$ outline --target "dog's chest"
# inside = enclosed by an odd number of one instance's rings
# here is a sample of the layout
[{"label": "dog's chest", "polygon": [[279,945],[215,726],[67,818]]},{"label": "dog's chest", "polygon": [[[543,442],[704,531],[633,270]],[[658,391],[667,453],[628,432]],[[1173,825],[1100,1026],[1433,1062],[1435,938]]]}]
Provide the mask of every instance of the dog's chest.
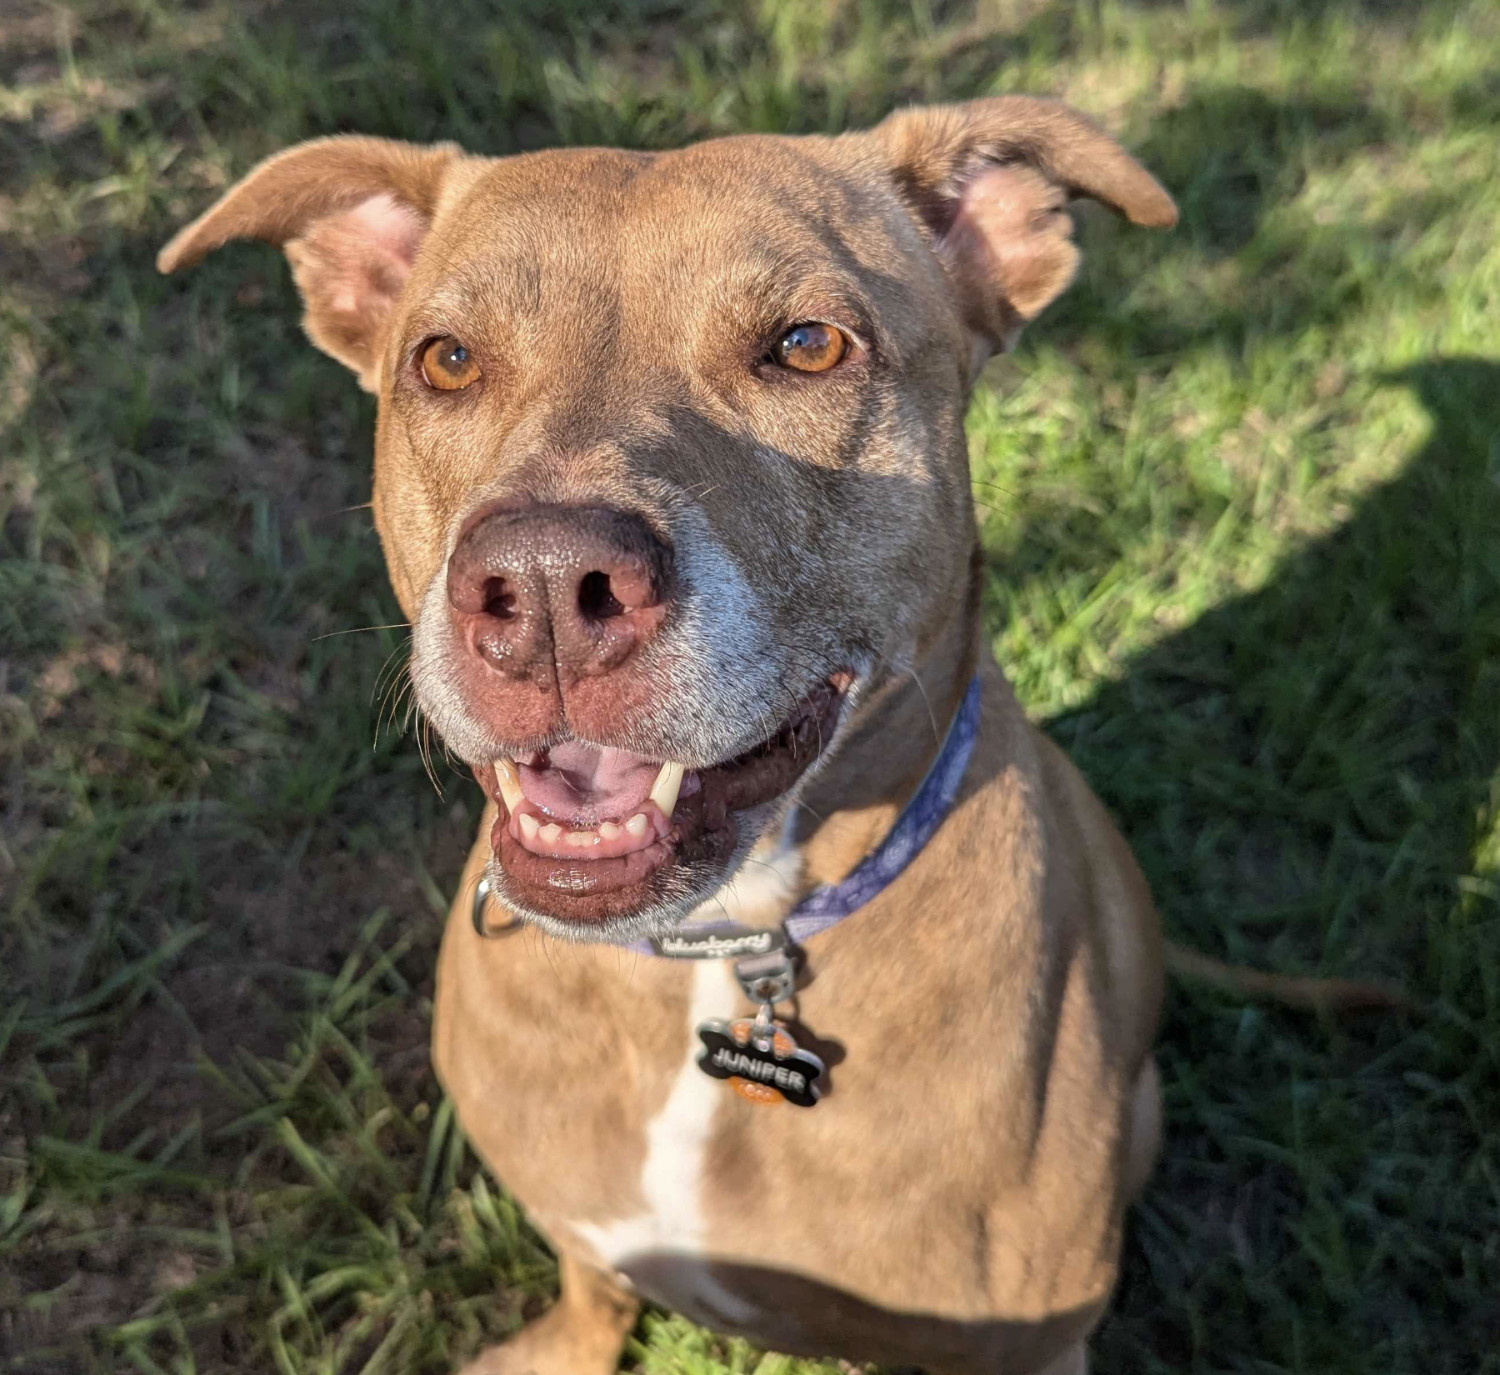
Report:
[{"label": "dog's chest", "polygon": [[[1035,1057],[1022,1045],[996,1051],[991,1018],[945,1018],[935,1002],[881,982],[880,1016],[871,1015],[872,938],[851,929],[838,944],[813,949],[815,977],[796,1007],[830,1066],[831,1093],[815,1106],[753,1105],[700,1068],[699,1024],[743,1013],[743,1000],[726,961],[622,963],[602,981],[592,954],[575,988],[561,960],[547,999],[539,995],[551,966],[543,962],[500,990],[493,979],[469,983],[463,1003],[469,1031],[484,1030],[463,1056],[445,1055],[448,1082],[476,1145],[561,1250],[626,1276],[642,1295],[717,1330],[743,1334],[777,1349],[839,1349],[840,1333],[861,1330],[874,1310],[979,1311],[999,1294],[1029,1303],[1038,1282],[1050,1292],[1059,1259],[1046,1235],[1078,1236],[1079,1218],[1047,1227],[1020,1194],[1008,1219],[991,1211],[1008,1189],[1004,1159],[1026,1159],[1020,1140],[1034,1140],[1039,1121],[1024,1085]],[[980,1007],[986,977],[972,959],[952,973],[954,1004]],[[1017,1249],[1013,1276],[985,1241],[1011,1232],[1034,1234]],[[1113,1153],[1105,1132],[1090,1163],[1087,1143],[1067,1156],[1070,1179]],[[590,989],[600,1001],[587,1016],[559,1017],[559,1008],[584,1008]],[[450,993],[469,968],[454,961]]]},{"label": "dog's chest", "polygon": [[[709,1232],[709,1159],[719,1114],[724,1106],[725,1085],[703,1073],[697,1062],[702,1043],[692,1034],[686,1054],[673,1076],[665,1102],[646,1125],[644,1154],[639,1180],[640,1210],[612,1221],[569,1220],[568,1227],[604,1263],[638,1281],[641,1265],[654,1270],[669,1258],[676,1280],[671,1305],[702,1322],[730,1327],[753,1320],[755,1312],[714,1279],[704,1259],[716,1250]],[[724,961],[706,961],[693,965],[688,1015],[690,1030],[734,1007],[738,991]]]},{"label": "dog's chest", "polygon": [[[598,1261],[624,1275],[645,1295],[719,1331],[761,1332],[777,1301],[765,1292],[763,1271],[834,1273],[869,1284],[874,1275],[859,1274],[865,1257],[848,1253],[849,1218],[880,1213],[892,1235],[903,1235],[910,1221],[928,1210],[921,1188],[894,1189],[894,1180],[930,1163],[936,1140],[922,1149],[911,1139],[871,1152],[881,1129],[878,1105],[867,1091],[836,1095],[810,1109],[781,1102],[753,1106],[699,1067],[704,1048],[695,1028],[734,1013],[742,999],[727,961],[707,961],[691,966],[685,1051],[674,1067],[664,1099],[643,1125],[644,1145],[630,1211],[603,1219],[571,1215],[563,1225]],[[961,1263],[967,1268],[970,1251],[965,1244]]]},{"label": "dog's chest", "polygon": [[[606,1222],[577,1220],[571,1228],[605,1262],[623,1271],[629,1258],[666,1252],[685,1259],[712,1249],[708,1233],[709,1193],[715,1183],[709,1164],[717,1131],[721,1129],[727,1087],[701,1070],[698,1061],[704,1047],[696,1031],[702,1024],[724,1018],[740,1006],[742,996],[727,960],[703,960],[688,966],[690,983],[684,1041],[687,1050],[673,1067],[665,1100],[647,1120],[637,1194],[641,1207],[625,1216]],[[723,890],[716,901],[693,914],[701,920],[756,921],[786,908],[800,873],[801,857],[784,836],[759,848],[755,863]]]}]

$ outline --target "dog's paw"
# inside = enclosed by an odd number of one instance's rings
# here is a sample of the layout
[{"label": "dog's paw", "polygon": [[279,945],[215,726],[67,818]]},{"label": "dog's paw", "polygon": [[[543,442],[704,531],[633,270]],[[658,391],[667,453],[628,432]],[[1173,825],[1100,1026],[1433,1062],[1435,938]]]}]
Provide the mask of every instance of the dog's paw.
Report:
[{"label": "dog's paw", "polygon": [[456,1375],[615,1375],[619,1358],[620,1341],[617,1334],[580,1325],[575,1315],[570,1323],[565,1309],[557,1309],[528,1325],[506,1342],[485,1349],[458,1371]]},{"label": "dog's paw", "polygon": [[549,1375],[549,1369],[539,1366],[534,1358],[534,1354],[519,1348],[518,1339],[492,1346],[483,1350],[472,1360],[460,1368],[454,1375]]}]

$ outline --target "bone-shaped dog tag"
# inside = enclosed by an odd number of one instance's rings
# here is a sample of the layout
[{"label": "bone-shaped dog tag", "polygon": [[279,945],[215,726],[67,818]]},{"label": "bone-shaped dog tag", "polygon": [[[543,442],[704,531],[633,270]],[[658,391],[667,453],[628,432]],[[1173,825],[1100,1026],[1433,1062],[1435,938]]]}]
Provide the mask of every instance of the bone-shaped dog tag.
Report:
[{"label": "bone-shaped dog tag", "polygon": [[777,1023],[746,1018],[729,1022],[709,1020],[697,1028],[706,1051],[697,1064],[709,1076],[726,1080],[741,1097],[756,1105],[771,1105],[783,1100],[802,1107],[813,1107],[819,1100],[818,1078],[826,1071],[823,1063],[816,1055],[800,1049],[785,1027]]}]

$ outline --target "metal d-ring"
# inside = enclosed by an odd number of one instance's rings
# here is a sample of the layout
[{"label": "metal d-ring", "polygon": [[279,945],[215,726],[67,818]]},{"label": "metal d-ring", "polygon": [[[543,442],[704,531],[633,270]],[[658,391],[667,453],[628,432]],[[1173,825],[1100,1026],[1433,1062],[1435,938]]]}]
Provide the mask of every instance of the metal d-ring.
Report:
[{"label": "metal d-ring", "polygon": [[759,1006],[773,1008],[778,1003],[790,1000],[796,992],[796,965],[791,951],[781,946],[762,955],[742,957],[736,960],[733,967],[735,976],[747,1000]]},{"label": "metal d-ring", "polygon": [[512,932],[523,924],[520,919],[514,917],[505,925],[491,928],[485,920],[485,909],[489,893],[489,883],[487,878],[481,878],[475,889],[471,909],[471,919],[474,930],[482,939],[496,939]]}]

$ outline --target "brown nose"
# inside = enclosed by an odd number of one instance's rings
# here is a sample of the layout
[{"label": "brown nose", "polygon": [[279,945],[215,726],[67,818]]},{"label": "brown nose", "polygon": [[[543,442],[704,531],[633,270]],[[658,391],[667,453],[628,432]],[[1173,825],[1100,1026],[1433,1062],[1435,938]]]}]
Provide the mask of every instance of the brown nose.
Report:
[{"label": "brown nose", "polygon": [[563,685],[614,670],[654,634],[669,608],[672,576],[671,550],[639,516],[606,507],[542,505],[485,514],[466,528],[448,563],[447,591],[456,619],[475,652],[506,676],[550,683],[554,668]]}]

